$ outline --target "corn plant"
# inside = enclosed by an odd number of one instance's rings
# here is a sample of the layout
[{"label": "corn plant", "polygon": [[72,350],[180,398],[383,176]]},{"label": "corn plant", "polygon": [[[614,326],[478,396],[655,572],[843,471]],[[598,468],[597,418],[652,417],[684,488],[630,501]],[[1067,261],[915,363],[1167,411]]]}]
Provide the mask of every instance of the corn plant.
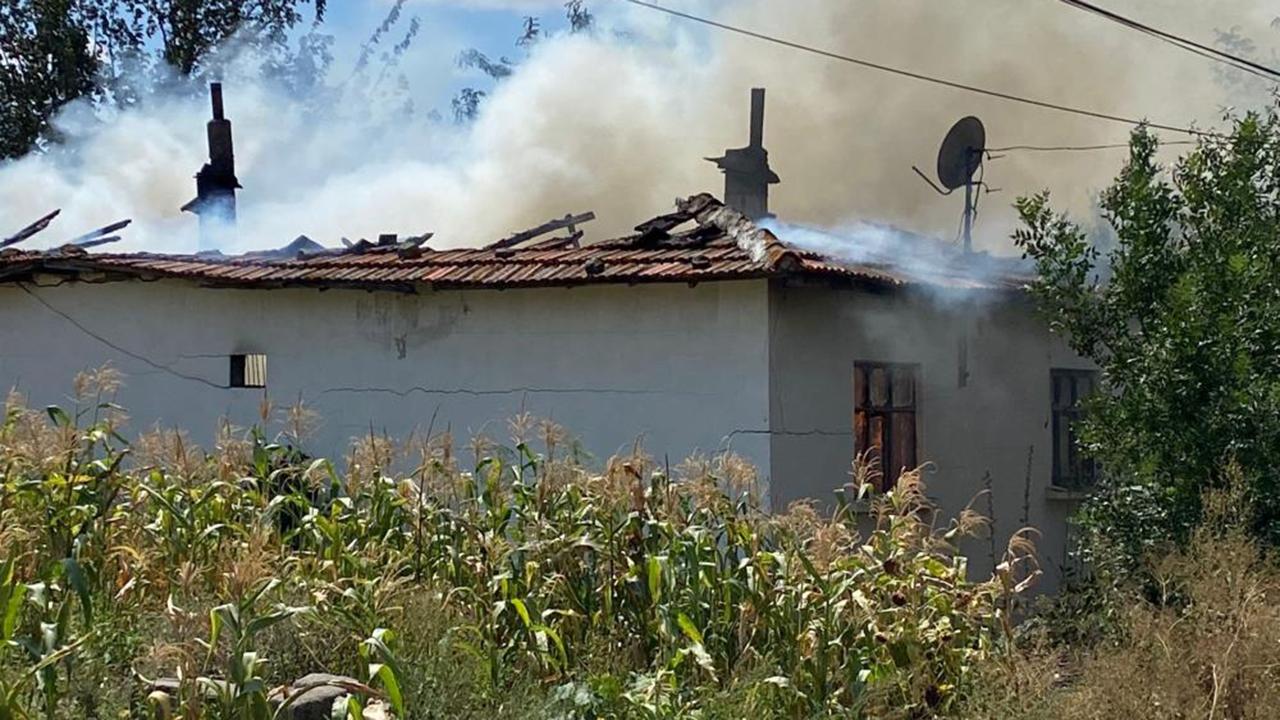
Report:
[{"label": "corn plant", "polygon": [[240,598],[213,608],[209,615],[210,637],[204,642],[207,652],[205,665],[208,670],[215,670],[217,657],[222,656],[224,675],[202,674],[184,688],[188,696],[182,700],[198,705],[207,705],[214,717],[250,720],[265,720],[276,716],[269,700],[270,688],[264,676],[266,659],[255,645],[258,636],[269,628],[308,611],[306,607],[291,607],[277,604],[268,609],[263,607],[266,600],[280,585],[280,581],[273,578],[262,581]]},{"label": "corn plant", "polygon": [[[11,558],[0,563],[0,639],[3,643],[0,656],[12,652],[20,657],[20,673],[15,681],[0,680],[0,720],[33,717],[32,705],[39,707],[47,719],[56,717],[62,695],[58,672],[60,666],[71,672],[70,665],[79,647],[91,638],[92,629],[77,635],[73,626],[74,605],[79,604],[84,628],[92,628],[93,608],[82,572],[74,560],[64,562],[62,580],[71,586],[71,593],[60,584],[40,583],[22,584],[15,578],[15,564]],[[29,694],[35,695],[36,703],[29,703]]]},{"label": "corn plant", "polygon": [[[661,468],[637,450],[594,471],[575,453],[559,453],[561,432],[544,425],[543,451],[519,436],[509,449],[477,441],[474,464],[464,471],[448,442],[430,442],[415,470],[401,476],[389,441],[371,434],[357,442],[344,468],[301,451],[296,434],[270,441],[261,427],[223,437],[213,454],[183,442],[123,444],[105,403],[87,403],[94,411],[36,413],[11,406],[0,433],[0,534],[12,548],[2,608],[23,608],[8,625],[0,673],[10,718],[56,712],[75,661],[119,656],[123,651],[98,644],[132,631],[109,626],[96,609],[156,636],[133,651],[127,673],[179,670],[180,690],[148,699],[154,713],[190,719],[277,717],[289,699],[271,689],[289,683],[281,662],[301,672],[328,670],[359,677],[346,712],[360,718],[368,697],[382,696],[401,717],[420,690],[403,686],[417,669],[393,652],[396,626],[415,623],[404,608],[434,604],[456,625],[432,640],[473,663],[493,698],[530,679],[552,688],[548,700],[585,717],[682,717],[710,713],[721,695],[737,693],[776,716],[942,716],[958,708],[974,682],[973,668],[998,652],[997,636],[1009,632],[1010,604],[1034,570],[1023,557],[1013,557],[990,582],[972,583],[953,542],[975,524],[971,517],[936,529],[916,474],[906,474],[891,491],[872,497],[873,515],[858,512],[866,503],[841,502],[829,515],[802,507],[770,516],[755,503],[751,468],[729,455]],[[49,643],[22,644],[42,621],[54,628]]]},{"label": "corn plant", "polygon": [[[401,674],[396,657],[391,647],[395,637],[393,632],[384,628],[378,628],[360,644],[359,653],[365,664],[365,673],[370,686],[376,683],[382,686],[395,712],[401,717],[405,717],[405,705],[400,685]],[[353,693],[348,700],[348,714],[354,720],[362,720],[364,709],[364,699],[372,693],[359,694]]]}]

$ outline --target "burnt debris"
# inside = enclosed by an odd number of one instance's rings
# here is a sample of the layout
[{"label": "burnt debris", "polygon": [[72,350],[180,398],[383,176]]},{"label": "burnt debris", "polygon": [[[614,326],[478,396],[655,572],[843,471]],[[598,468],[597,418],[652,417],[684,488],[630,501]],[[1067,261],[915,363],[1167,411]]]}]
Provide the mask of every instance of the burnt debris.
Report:
[{"label": "burnt debris", "polygon": [[[63,243],[60,249],[77,248],[82,250],[119,241],[122,237],[111,234],[131,224],[132,219],[125,219],[96,229],[73,238]],[[23,228],[16,233],[0,240],[0,249],[8,248],[24,241],[47,229],[50,225],[59,215],[62,210],[56,209]]]},{"label": "burnt debris", "polygon": [[300,235],[290,243],[282,247],[267,250],[246,252],[237,257],[264,259],[299,259],[307,256],[325,253],[329,250],[305,235]]},{"label": "burnt debris", "polygon": [[87,248],[94,247],[119,241],[122,237],[111,234],[123,229],[132,223],[132,219],[125,219],[96,229],[72,239],[67,243],[78,247]]},{"label": "burnt debris", "polygon": [[780,183],[780,178],[769,166],[767,150],[763,146],[765,103],[765,89],[756,87],[752,92],[750,131],[750,144],[746,147],[726,150],[722,157],[706,159],[717,164],[725,176],[724,203],[745,215],[753,221],[771,217],[768,201],[769,185]]},{"label": "burnt debris", "polygon": [[545,248],[549,242],[553,246],[561,244],[571,244],[576,247],[582,235],[577,229],[578,225],[594,220],[596,216],[594,212],[587,212],[579,215],[566,215],[562,218],[549,221],[538,226],[512,235],[491,244],[486,248],[496,250],[500,249],[513,248],[523,243],[551,232],[561,229],[567,229],[570,235],[565,238],[553,238],[540,244]]},{"label": "burnt debris", "polygon": [[61,209],[56,209],[31,223],[12,235],[0,240],[0,248],[8,247],[17,244],[46,229],[50,224],[60,213]]}]

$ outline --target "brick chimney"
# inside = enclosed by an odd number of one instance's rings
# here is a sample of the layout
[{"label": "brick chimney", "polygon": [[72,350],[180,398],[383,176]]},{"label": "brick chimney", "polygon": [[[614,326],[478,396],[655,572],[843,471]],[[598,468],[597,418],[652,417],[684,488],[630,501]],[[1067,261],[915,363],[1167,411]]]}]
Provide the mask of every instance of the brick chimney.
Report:
[{"label": "brick chimney", "polygon": [[779,183],[780,179],[769,166],[767,150],[763,147],[763,137],[765,106],[765,89],[755,88],[752,93],[750,136],[750,143],[747,147],[727,150],[721,158],[707,158],[719,167],[725,175],[724,202],[754,220],[770,217],[768,202],[769,185]]},{"label": "brick chimney", "polygon": [[207,137],[209,160],[196,175],[197,197],[183,206],[181,210],[192,212],[199,216],[200,233],[199,250],[215,250],[234,229],[236,218],[236,190],[240,188],[235,171],[231,122],[225,118],[221,83],[215,82],[210,85],[212,118],[207,124]]}]

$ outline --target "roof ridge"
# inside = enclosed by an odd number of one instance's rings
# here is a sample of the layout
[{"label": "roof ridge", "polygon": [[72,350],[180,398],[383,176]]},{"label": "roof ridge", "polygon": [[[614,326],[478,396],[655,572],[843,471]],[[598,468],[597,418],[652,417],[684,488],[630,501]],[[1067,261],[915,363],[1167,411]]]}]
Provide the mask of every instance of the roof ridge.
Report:
[{"label": "roof ridge", "polygon": [[717,227],[729,237],[756,262],[762,262],[768,271],[793,269],[799,265],[800,259],[794,249],[779,240],[771,231],[760,227],[743,213],[721,202],[708,193],[701,193],[685,199],[677,200],[678,211],[689,215],[701,225],[711,225]]}]

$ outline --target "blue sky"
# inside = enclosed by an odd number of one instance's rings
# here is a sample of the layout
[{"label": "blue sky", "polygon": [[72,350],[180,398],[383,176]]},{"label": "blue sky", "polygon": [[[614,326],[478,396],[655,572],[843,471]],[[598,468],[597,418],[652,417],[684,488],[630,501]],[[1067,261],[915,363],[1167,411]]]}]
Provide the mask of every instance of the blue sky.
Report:
[{"label": "blue sky", "polygon": [[[494,59],[504,56],[517,61],[524,53],[515,43],[526,15],[537,16],[544,32],[555,33],[566,29],[563,5],[559,0],[528,0],[511,2],[463,0],[408,0],[396,30],[391,31],[389,43],[393,43],[402,37],[410,19],[417,16],[421,23],[420,33],[408,52],[414,56],[403,64],[419,68],[433,68],[432,77],[412,76],[415,96],[431,102],[433,107],[447,114],[450,101],[460,88],[467,86],[486,88],[492,83],[477,71],[456,67],[455,59],[462,50],[474,47]],[[393,0],[330,0],[323,31],[335,37],[335,64],[338,69],[350,67],[361,45],[387,15]]]}]

